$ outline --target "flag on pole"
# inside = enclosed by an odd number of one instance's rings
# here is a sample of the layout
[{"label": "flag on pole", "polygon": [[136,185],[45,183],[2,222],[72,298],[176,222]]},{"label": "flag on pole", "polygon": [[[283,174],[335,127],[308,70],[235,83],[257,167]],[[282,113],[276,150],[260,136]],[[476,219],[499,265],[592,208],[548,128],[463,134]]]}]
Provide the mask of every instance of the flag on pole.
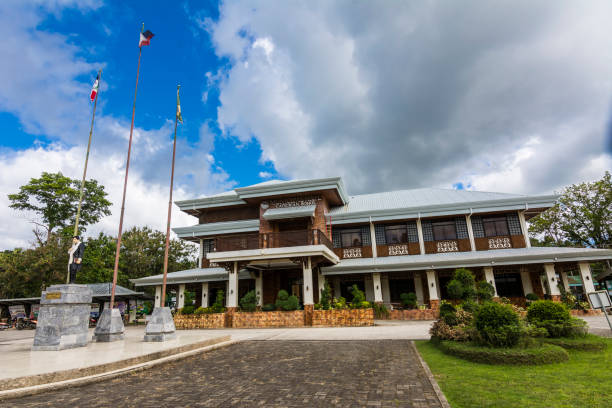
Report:
[{"label": "flag on pole", "polygon": [[141,32],[140,35],[139,47],[146,46],[150,45],[150,41],[151,39],[154,35],[151,31],[147,30],[148,31]]},{"label": "flag on pole", "polygon": [[90,95],[90,100],[93,102],[96,98],[98,92],[99,84],[99,80],[100,74],[98,73],[97,77],[92,87]]},{"label": "flag on pole", "polygon": [[181,111],[180,101],[179,94],[179,90],[180,88],[181,87],[177,88],[177,106],[176,117],[178,122],[183,123]]}]

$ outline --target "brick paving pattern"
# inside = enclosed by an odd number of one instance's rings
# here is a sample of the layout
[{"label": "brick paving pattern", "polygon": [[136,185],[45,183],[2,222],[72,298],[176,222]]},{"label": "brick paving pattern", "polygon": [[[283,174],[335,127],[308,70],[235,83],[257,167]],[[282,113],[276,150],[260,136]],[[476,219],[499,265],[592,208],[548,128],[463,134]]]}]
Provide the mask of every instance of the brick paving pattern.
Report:
[{"label": "brick paving pattern", "polygon": [[377,341],[254,341],[241,343],[103,382],[0,402],[0,406],[23,407],[63,406],[68,407],[255,407],[441,407],[436,395],[427,379],[409,342],[402,340],[381,340]]}]

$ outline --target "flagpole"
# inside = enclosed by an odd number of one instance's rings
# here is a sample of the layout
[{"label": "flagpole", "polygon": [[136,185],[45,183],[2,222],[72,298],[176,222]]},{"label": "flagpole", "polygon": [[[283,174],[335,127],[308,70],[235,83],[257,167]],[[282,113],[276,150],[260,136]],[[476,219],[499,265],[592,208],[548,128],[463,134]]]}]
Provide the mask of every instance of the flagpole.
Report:
[{"label": "flagpole", "polygon": [[[88,160],[90,151],[95,115],[99,90],[99,88],[94,99],[94,104],[90,128],[89,137],[84,168],[80,189],[79,201],[78,205],[73,236],[78,236],[78,228],[82,204],[88,164]],[[100,82],[102,69],[100,69],[97,76],[98,84],[98,89]],[[66,283],[70,283],[70,268],[68,268]]]},{"label": "flagpole", "polygon": [[[173,143],[173,147],[171,171],[170,190],[168,206],[167,225],[165,244],[164,263],[163,275],[162,292],[161,294],[160,305],[165,308],[166,291],[167,271],[168,267],[169,245],[171,218],[172,199],[173,189],[173,183],[175,163],[176,144],[177,132],[178,114],[178,110],[175,116],[174,138]],[[180,85],[177,85],[177,98],[180,87]]]},{"label": "flagpole", "polygon": [[[135,110],[137,91],[142,50],[142,46],[139,46],[139,55],[138,60],[136,81],[132,115],[128,147],[123,193],[122,202],[119,225],[114,268],[113,275],[113,282],[110,301],[110,309],[112,310],[114,306],[115,290],[117,281],[118,267],[122,234],[122,230],[124,214],[126,193],[129,169],[130,157],[134,124]],[[143,24],[143,30],[144,28],[144,22]]]}]

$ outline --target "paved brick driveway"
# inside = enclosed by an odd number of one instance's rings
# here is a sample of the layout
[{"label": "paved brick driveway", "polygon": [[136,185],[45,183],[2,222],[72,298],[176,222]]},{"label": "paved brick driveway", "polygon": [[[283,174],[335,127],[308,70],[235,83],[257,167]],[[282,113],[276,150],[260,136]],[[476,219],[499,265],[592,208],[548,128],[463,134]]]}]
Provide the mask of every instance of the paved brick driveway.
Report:
[{"label": "paved brick driveway", "polygon": [[21,407],[58,406],[73,407],[249,407],[253,406],[278,407],[440,407],[439,400],[427,379],[409,342],[402,340],[380,340],[376,341],[253,341],[241,343],[130,375],[80,387],[0,402],[1,406]]}]

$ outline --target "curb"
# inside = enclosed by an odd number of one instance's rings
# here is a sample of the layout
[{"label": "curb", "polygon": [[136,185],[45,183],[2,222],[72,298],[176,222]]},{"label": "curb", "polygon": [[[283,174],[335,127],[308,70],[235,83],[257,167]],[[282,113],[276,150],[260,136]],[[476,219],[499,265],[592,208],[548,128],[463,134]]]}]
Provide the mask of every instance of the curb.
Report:
[{"label": "curb", "polygon": [[412,339],[410,342],[414,351],[416,354],[423,370],[433,388],[440,403],[441,407],[446,408],[452,408],[440,388],[432,373],[427,364],[423,359],[418,351],[415,344]]},{"label": "curb", "polygon": [[237,340],[227,340],[218,343],[179,353],[157,359],[102,373],[76,378],[55,382],[18,388],[2,391],[0,391],[0,401],[25,396],[33,395],[45,392],[53,389],[53,391],[62,389],[76,387],[92,383],[106,380],[136,372],[142,371],[158,365],[183,359],[190,356],[226,347],[241,342]]}]

